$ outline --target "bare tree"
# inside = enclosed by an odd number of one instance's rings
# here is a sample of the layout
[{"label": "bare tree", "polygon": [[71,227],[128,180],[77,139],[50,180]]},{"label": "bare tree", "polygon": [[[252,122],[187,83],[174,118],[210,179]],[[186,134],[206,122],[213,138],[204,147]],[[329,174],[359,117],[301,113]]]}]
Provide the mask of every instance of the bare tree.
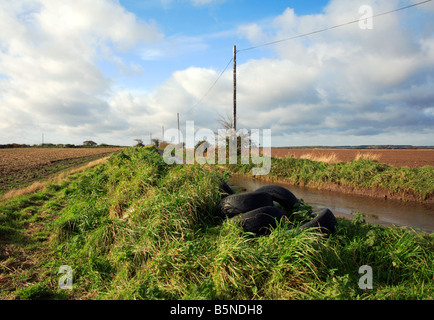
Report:
[{"label": "bare tree", "polygon": [[137,139],[139,138],[133,140],[137,142],[136,147],[143,147],[144,146],[143,141],[142,139]]},{"label": "bare tree", "polygon": [[[237,150],[239,154],[241,150],[243,148],[250,148],[254,143],[251,139],[251,133],[248,132],[248,130],[241,129],[236,132],[232,132],[236,136],[237,142]],[[226,116],[224,116],[220,115],[218,121],[222,128],[221,129],[229,130],[233,129],[233,118],[230,116],[226,114]],[[226,145],[228,145],[229,139],[228,135],[227,137],[223,137],[224,141],[226,142]],[[217,135],[219,140],[222,138]]]},{"label": "bare tree", "polygon": [[219,115],[218,123],[221,125],[222,129],[226,129],[228,130],[233,128],[233,118],[227,114],[225,116],[221,115]]},{"label": "bare tree", "polygon": [[155,139],[152,139],[153,144],[154,142],[154,146],[158,148],[160,144],[160,140],[158,138],[154,138]]}]

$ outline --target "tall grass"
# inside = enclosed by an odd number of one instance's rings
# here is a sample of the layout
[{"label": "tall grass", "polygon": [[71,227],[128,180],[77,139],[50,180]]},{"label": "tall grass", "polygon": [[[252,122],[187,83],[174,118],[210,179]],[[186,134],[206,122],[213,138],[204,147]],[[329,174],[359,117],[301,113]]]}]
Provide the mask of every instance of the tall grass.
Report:
[{"label": "tall grass", "polygon": [[[433,277],[434,245],[432,236],[397,227],[385,228],[366,224],[359,215],[352,221],[340,220],[336,232],[327,238],[313,229],[300,231],[294,228],[294,222],[284,218],[267,236],[255,237],[228,220],[217,218],[216,212],[221,196],[219,188],[222,178],[218,171],[206,170],[199,165],[185,166],[167,166],[154,149],[132,148],[111,157],[108,162],[82,173],[68,184],[56,189],[56,196],[66,203],[57,220],[46,225],[53,234],[46,243],[52,254],[42,256],[37,269],[47,271],[16,291],[16,297],[30,299],[43,296],[74,299],[338,299],[433,299]],[[57,288],[57,271],[60,265],[70,265],[74,272],[73,291],[65,291]],[[372,290],[360,290],[358,268],[363,265],[371,265],[374,274]],[[301,202],[291,214],[297,216],[312,208]],[[7,203],[10,215],[15,210],[24,210],[25,203]]]},{"label": "tall grass", "polygon": [[322,162],[331,163],[337,163],[339,162],[336,153],[331,153],[327,155],[316,155],[309,153],[305,154],[304,154],[299,157],[301,159],[308,159],[312,161]]},{"label": "tall grass", "polygon": [[381,155],[377,153],[368,152],[366,153],[361,153],[359,152],[355,157],[355,159],[353,160],[357,161],[361,159],[376,161],[379,161],[381,157]]},{"label": "tall grass", "polygon": [[[328,161],[314,161],[310,159],[282,158],[272,158],[271,170],[267,178],[271,180],[285,180],[297,185],[308,185],[319,187],[328,183],[340,186],[349,186],[357,189],[381,187],[393,193],[399,193],[405,195],[405,193],[414,194],[418,200],[425,200],[433,196],[434,192],[434,167],[430,166],[426,166],[421,168],[409,168],[405,167],[395,168],[366,158],[371,156],[361,155],[358,160],[354,160],[348,163],[335,163]],[[225,167],[233,173],[246,174],[251,174],[254,164],[236,165],[228,165]]]}]

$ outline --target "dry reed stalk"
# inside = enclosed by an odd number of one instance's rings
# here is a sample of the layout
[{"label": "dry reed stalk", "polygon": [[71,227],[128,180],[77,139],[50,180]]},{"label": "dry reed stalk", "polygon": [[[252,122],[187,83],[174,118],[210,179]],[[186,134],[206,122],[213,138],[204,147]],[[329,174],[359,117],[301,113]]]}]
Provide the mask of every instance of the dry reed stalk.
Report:
[{"label": "dry reed stalk", "polygon": [[356,155],[355,160],[356,161],[362,159],[375,161],[379,161],[379,160],[381,157],[381,155],[376,153],[369,152],[365,153],[360,153],[360,152]]},{"label": "dry reed stalk", "polygon": [[337,156],[336,153],[332,153],[328,155],[316,155],[309,153],[308,154],[304,154],[299,157],[301,159],[307,159],[313,161],[331,163],[338,163],[339,161]]}]

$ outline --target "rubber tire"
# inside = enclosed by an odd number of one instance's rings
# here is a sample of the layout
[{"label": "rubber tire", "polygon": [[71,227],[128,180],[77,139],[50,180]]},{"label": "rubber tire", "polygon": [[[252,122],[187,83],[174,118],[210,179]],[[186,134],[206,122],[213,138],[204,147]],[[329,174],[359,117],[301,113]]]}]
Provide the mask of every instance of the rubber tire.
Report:
[{"label": "rubber tire", "polygon": [[318,228],[317,230],[322,233],[329,234],[334,232],[337,224],[336,218],[330,209],[325,208],[313,213],[312,214],[312,220],[300,226],[300,230],[312,228]]},{"label": "rubber tire", "polygon": [[221,217],[228,217],[230,218],[241,213],[245,213],[258,208],[269,206],[273,206],[273,202],[272,197],[268,194],[264,192],[243,192],[245,193],[234,194],[226,197],[221,200],[220,204],[220,208],[219,212]]},{"label": "rubber tire", "polygon": [[226,182],[222,182],[220,186],[220,190],[222,191],[222,197],[224,197],[228,195],[232,195],[236,193],[232,190],[232,189]]},{"label": "rubber tire", "polygon": [[257,189],[255,192],[265,192],[269,194],[275,202],[279,203],[281,206],[285,208],[288,212],[292,210],[294,206],[298,201],[296,197],[292,192],[285,188],[277,185],[267,185]]},{"label": "rubber tire", "polygon": [[236,223],[242,227],[245,232],[249,232],[253,233],[258,236],[269,234],[271,228],[276,228],[276,222],[280,221],[281,218],[285,216],[286,212],[279,208],[271,206],[266,206],[236,216],[230,219],[232,221]]}]

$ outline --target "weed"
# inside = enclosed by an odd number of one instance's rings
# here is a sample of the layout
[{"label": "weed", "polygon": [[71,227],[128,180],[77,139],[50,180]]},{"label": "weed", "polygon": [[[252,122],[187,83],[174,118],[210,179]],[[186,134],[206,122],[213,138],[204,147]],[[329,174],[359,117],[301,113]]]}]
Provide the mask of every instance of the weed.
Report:
[{"label": "weed", "polygon": [[[271,180],[275,179],[288,181],[296,185],[308,185],[319,187],[325,184],[332,184],[342,186],[348,186],[358,189],[379,187],[394,193],[400,194],[404,197],[406,193],[414,194],[418,200],[423,201],[433,196],[434,192],[434,167],[430,166],[410,169],[406,167],[396,168],[365,158],[368,157],[364,154],[357,160],[352,161],[348,163],[328,163],[324,161],[314,161],[309,159],[283,158],[272,158],[271,172],[266,178]],[[234,173],[249,175],[253,167],[253,164],[237,165],[227,165],[224,167]]]},{"label": "weed", "polygon": [[[46,229],[36,230],[36,241],[44,242],[45,251],[38,250],[34,243],[32,249],[34,262],[30,274],[10,272],[11,266],[27,259],[10,259],[2,252],[2,271],[10,279],[8,287],[0,292],[0,297],[12,296],[24,299],[204,299],[433,299],[433,277],[434,245],[432,236],[409,229],[396,227],[383,227],[367,224],[359,214],[351,221],[339,219],[336,231],[327,237],[311,229],[301,231],[294,227],[307,220],[313,209],[302,201],[292,211],[289,219],[282,219],[268,236],[254,237],[229,221],[217,218],[215,213],[221,197],[219,187],[223,179],[219,172],[196,165],[186,166],[166,165],[154,148],[131,148],[113,156],[105,163],[72,176],[59,188],[50,186],[40,193],[10,200],[3,205],[0,217],[5,235],[1,239],[10,249],[13,245],[31,250],[25,240],[12,237],[21,234],[30,218],[37,214],[46,224]],[[61,265],[70,265],[74,272],[73,290],[59,292],[57,271]],[[373,270],[373,290],[363,290],[358,287],[359,267],[368,264]],[[383,168],[361,159],[352,166],[360,166],[361,175],[368,177]],[[304,158],[303,163],[313,169],[308,179],[319,179],[319,172],[329,170],[329,164],[318,165]],[[57,209],[57,217],[54,221],[49,219]],[[289,161],[289,166],[298,167],[297,163]]]}]

